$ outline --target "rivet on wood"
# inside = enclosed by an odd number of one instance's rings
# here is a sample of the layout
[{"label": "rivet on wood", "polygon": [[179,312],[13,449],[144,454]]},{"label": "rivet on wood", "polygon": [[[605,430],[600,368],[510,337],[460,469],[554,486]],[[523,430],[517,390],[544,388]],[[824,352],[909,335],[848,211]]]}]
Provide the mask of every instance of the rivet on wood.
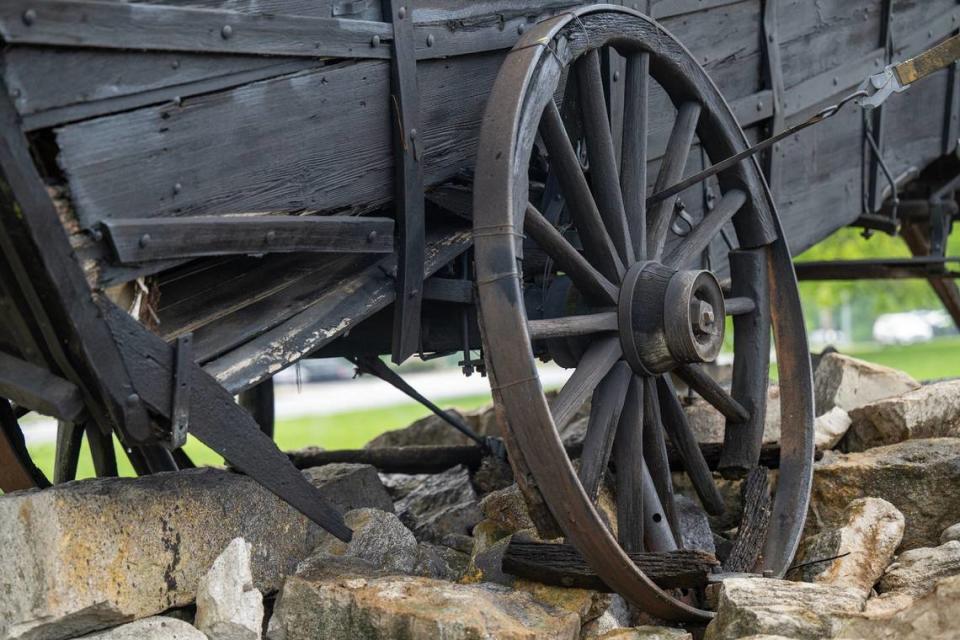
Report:
[{"label": "rivet on wood", "polygon": [[175,195],[180,193],[182,190],[182,184],[178,181],[173,187],[173,192]]},{"label": "rivet on wood", "polygon": [[759,112],[763,110],[763,106],[764,106],[762,101],[758,101],[756,107],[757,111]]},{"label": "rivet on wood", "polygon": [[126,399],[126,405],[129,407],[134,407],[140,402],[140,398],[138,394],[132,392]]},{"label": "rivet on wood", "polygon": [[142,248],[146,248],[149,244],[151,240],[151,236],[148,234],[143,234],[139,240],[139,246]]},{"label": "rivet on wood", "polygon": [[435,39],[435,38],[433,34],[429,34],[426,39],[426,43],[428,47],[432,47],[434,45]]},{"label": "rivet on wood", "polygon": [[371,39],[371,47],[379,47],[381,43],[381,41],[380,36],[376,35],[374,35]]},{"label": "rivet on wood", "polygon": [[377,239],[378,235],[376,231],[370,231],[368,235],[367,236],[367,241],[368,243],[372,243]]},{"label": "rivet on wood", "polygon": [[180,67],[180,63],[179,60],[173,60],[171,63],[171,68],[173,69],[177,69]]},{"label": "rivet on wood", "polygon": [[221,30],[221,35],[223,39],[229,39],[233,35],[233,31],[232,26],[228,25],[224,25]]},{"label": "rivet on wood", "polygon": [[400,6],[397,14],[399,19],[404,19],[406,16],[406,7],[404,6]]},{"label": "rivet on wood", "polygon": [[517,29],[518,34],[522,35],[525,31],[527,26],[523,23],[519,23],[521,24],[518,24]]},{"label": "rivet on wood", "polygon": [[23,13],[22,18],[23,23],[27,26],[33,25],[37,17],[37,12],[33,9],[28,9]]},{"label": "rivet on wood", "polygon": [[614,82],[618,82],[620,79],[620,73],[619,71],[615,71],[613,75],[613,80]]},{"label": "rivet on wood", "polygon": [[273,230],[271,230],[266,233],[266,237],[265,237],[267,244],[272,244],[276,237],[276,232]]}]

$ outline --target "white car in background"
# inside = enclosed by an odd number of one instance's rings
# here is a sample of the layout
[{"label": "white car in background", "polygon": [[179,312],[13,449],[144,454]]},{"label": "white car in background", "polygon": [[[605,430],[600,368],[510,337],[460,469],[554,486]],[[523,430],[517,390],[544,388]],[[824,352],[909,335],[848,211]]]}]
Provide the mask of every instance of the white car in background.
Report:
[{"label": "white car in background", "polygon": [[876,342],[886,345],[905,345],[929,341],[934,338],[935,333],[931,314],[936,312],[922,311],[884,314],[876,319],[873,328],[873,337]]}]

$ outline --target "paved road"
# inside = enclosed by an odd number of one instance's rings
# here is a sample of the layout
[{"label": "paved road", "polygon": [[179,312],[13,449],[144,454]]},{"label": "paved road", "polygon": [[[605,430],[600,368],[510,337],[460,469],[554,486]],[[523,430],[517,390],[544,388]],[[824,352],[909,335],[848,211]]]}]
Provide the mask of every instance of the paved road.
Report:
[{"label": "paved road", "polygon": [[[299,390],[296,385],[278,385],[276,392],[276,412],[279,419],[333,414],[347,411],[409,403],[410,399],[400,391],[379,379],[366,375],[354,380],[307,384],[302,385]],[[474,395],[489,394],[489,380],[477,374],[466,378],[458,369],[412,373],[404,376],[406,381],[421,393],[442,407],[445,399]],[[43,418],[32,418],[23,425],[25,438],[28,444],[51,442],[56,439],[56,421]],[[541,365],[541,382],[547,388],[557,388],[565,382],[571,372],[552,365]]]}]

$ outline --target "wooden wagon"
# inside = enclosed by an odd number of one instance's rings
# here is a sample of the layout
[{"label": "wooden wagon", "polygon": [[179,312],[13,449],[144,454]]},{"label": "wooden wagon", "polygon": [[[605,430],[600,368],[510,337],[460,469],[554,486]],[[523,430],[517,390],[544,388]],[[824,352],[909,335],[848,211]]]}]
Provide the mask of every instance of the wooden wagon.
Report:
[{"label": "wooden wagon", "polygon": [[[773,334],[782,384],[779,479],[768,530],[743,568],[784,574],[803,528],[814,458],[811,371],[791,256],[849,224],[906,233],[918,260],[807,267],[811,275],[927,276],[948,304],[957,305],[942,249],[955,204],[959,103],[957,69],[947,69],[867,115],[856,107],[667,198],[664,189],[831,104],[892,61],[923,50],[960,30],[960,7],[952,0],[660,0],[592,6],[569,0],[6,0],[0,6],[0,319],[0,486],[5,491],[50,484],[27,454],[18,420],[31,410],[60,419],[55,482],[72,479],[81,440],[87,437],[99,475],[116,474],[111,433],[119,436],[140,474],[190,466],[181,448],[188,432],[342,539],[351,536],[340,515],[309,485],[272,441],[272,375],[306,357],[345,356],[402,386],[378,358],[461,353],[464,370],[482,369],[490,377],[511,464],[540,527],[563,534],[606,584],[655,615],[672,620],[706,620],[711,614],[657,585],[638,568],[636,552],[672,552],[680,539],[667,453],[668,439],[709,514],[724,510],[711,471],[742,477],[759,465]],[[678,403],[674,380],[681,380],[726,416],[727,428],[720,460],[706,461]],[[556,433],[592,397],[590,423],[576,468]],[[733,318],[733,383],[721,385],[705,369],[722,347],[727,316]],[[538,379],[537,358],[574,370],[568,383],[549,401]],[[605,476],[616,484],[618,529],[612,534],[594,505]]]}]

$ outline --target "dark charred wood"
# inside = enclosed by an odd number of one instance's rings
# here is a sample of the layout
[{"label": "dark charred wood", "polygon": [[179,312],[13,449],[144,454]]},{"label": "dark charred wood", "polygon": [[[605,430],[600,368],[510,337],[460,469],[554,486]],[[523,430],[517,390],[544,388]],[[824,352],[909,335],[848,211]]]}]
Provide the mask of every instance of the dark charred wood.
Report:
[{"label": "dark charred wood", "polygon": [[747,476],[742,491],[744,509],[738,530],[738,536],[723,566],[725,572],[750,572],[760,563],[763,546],[765,542],[771,514],[771,500],[767,472],[767,468],[761,466],[753,469]]},{"label": "dark charred wood", "polygon": [[425,474],[438,473],[459,465],[463,465],[473,470],[478,469],[485,453],[481,447],[473,445],[461,446],[411,446],[352,450],[324,451],[314,447],[286,453],[296,468],[302,469],[336,463],[354,463],[371,465],[386,473]]},{"label": "dark charred wood", "polygon": [[[605,592],[612,591],[589,567],[575,548],[570,545],[511,541],[503,558],[503,571],[525,579],[556,586],[590,589]],[[719,563],[711,554],[692,549],[658,553],[636,552],[627,554],[640,570],[661,588],[693,588],[706,586],[707,577]]]}]

